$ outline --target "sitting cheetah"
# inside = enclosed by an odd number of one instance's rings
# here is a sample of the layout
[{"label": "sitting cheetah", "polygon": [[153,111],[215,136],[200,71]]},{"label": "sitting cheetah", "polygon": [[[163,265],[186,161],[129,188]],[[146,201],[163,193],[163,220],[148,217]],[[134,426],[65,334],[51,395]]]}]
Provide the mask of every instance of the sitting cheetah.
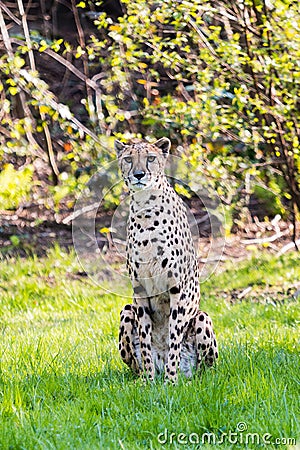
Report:
[{"label": "sitting cheetah", "polygon": [[130,210],[127,228],[127,264],[134,291],[133,304],[126,305],[122,311],[119,336],[119,349],[122,360],[137,373],[144,373],[150,380],[154,379],[155,374],[164,371],[166,381],[176,382],[178,369],[188,377],[204,362],[210,367],[218,356],[217,345],[211,319],[205,312],[199,311],[200,290],[199,283],[199,271],[193,242],[183,202],[168,182],[164,172],[165,163],[171,145],[169,139],[161,138],[154,144],[142,141],[126,145],[116,140],[115,145],[122,174],[131,194]]}]

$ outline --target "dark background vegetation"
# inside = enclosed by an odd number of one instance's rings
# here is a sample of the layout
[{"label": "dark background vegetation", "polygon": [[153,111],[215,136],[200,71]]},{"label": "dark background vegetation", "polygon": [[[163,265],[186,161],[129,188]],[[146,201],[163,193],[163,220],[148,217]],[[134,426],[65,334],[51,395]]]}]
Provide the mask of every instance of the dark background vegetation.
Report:
[{"label": "dark background vegetation", "polygon": [[[0,209],[2,213],[0,234],[9,249],[20,246],[23,235],[31,236],[31,230],[44,229],[49,240],[53,236],[48,224],[55,223],[56,235],[71,226],[62,223],[64,217],[70,213],[78,195],[90,176],[114,158],[113,143],[115,137],[125,141],[138,137],[152,140],[167,135],[172,141],[172,152],[182,157],[190,171],[190,180],[205,179],[209,189],[218,194],[225,209],[227,222],[227,233],[238,232],[266,220],[271,223],[292,222],[291,239],[297,240],[296,220],[300,207],[300,189],[299,122],[300,44],[298,3],[291,0],[191,1],[138,1],[12,0],[0,2],[0,105]],[[111,210],[118,202],[118,196],[108,199],[106,208]],[[268,231],[275,232],[271,224]]]}]

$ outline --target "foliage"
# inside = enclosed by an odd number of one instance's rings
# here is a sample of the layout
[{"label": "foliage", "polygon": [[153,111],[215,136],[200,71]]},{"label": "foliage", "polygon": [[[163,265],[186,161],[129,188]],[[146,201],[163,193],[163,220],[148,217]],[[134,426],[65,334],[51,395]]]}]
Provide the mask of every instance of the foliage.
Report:
[{"label": "foliage", "polygon": [[[180,379],[178,386],[166,386],[161,379],[154,384],[147,384],[135,379],[118,355],[117,342],[119,311],[126,301],[122,296],[109,294],[99,287],[94,286],[89,278],[77,275],[82,270],[73,253],[69,254],[57,247],[44,258],[36,257],[12,261],[4,260],[0,262],[1,305],[0,318],[2,330],[0,380],[0,448],[50,449],[95,449],[99,448],[154,449],[160,448],[157,436],[167,428],[169,432],[191,434],[215,433],[218,439],[225,432],[235,433],[238,422],[247,423],[247,433],[272,434],[272,440],[299,437],[298,407],[299,403],[297,379],[299,302],[291,298],[290,287],[299,280],[298,254],[292,253],[279,258],[259,256],[240,265],[230,265],[220,274],[202,285],[202,308],[208,311],[213,318],[220,346],[220,360],[215,368],[190,381]],[[223,295],[235,289],[245,290],[250,283],[253,289],[253,301],[245,299],[233,303]],[[258,295],[271,285],[286,292],[282,302],[274,295],[262,304],[257,301]],[[229,442],[205,448],[258,448],[257,443],[246,445],[239,441],[235,445]],[[170,449],[183,447],[176,442],[162,446]],[[271,448],[287,448],[282,439],[282,444],[267,446]],[[197,447],[193,444],[184,446],[191,449]]]},{"label": "foliage", "polygon": [[[67,172],[74,178],[77,169],[91,166],[93,171],[113,156],[105,148],[112,148],[111,135],[125,140],[137,136],[146,136],[149,140],[166,134],[171,138],[175,148],[181,151],[192,174],[205,174],[209,186],[218,193],[230,214],[236,209],[242,210],[248,203],[249,197],[257,188],[269,190],[276,196],[276,208],[294,215],[300,206],[299,106],[298,95],[300,77],[299,60],[300,49],[298,8],[296,2],[281,0],[248,0],[235,3],[228,0],[171,2],[159,0],[134,1],[122,0],[124,15],[113,20],[105,13],[99,13],[95,21],[94,32],[85,37],[80,22],[91,6],[88,2],[81,2],[73,9],[80,45],[73,46],[62,38],[45,38],[37,31],[27,35],[25,26],[18,39],[7,37],[4,41],[6,50],[0,61],[0,70],[4,77],[1,87],[2,116],[1,120],[3,152],[29,154],[32,158],[41,157],[49,161],[54,184],[66,184],[60,175],[60,165],[68,164]],[[68,97],[68,105],[58,102],[40,74],[35,71],[38,60],[42,64],[44,55],[78,79],[84,92],[80,108]],[[59,189],[60,193],[71,193],[68,188]],[[41,144],[42,140],[46,142],[46,156]],[[71,112],[72,108],[78,112],[77,117]],[[2,17],[2,35],[5,23]]]},{"label": "foliage", "polygon": [[6,164],[0,174],[0,209],[4,210],[9,209],[14,209],[19,207],[20,203],[25,200],[29,198],[30,191],[32,187],[33,166],[28,165],[20,170],[15,170],[12,164]]},{"label": "foliage", "polygon": [[134,135],[138,132],[150,136],[168,135],[172,140],[184,149],[193,171],[203,171],[212,182],[226,205],[236,203],[243,189],[250,195],[257,183],[272,191],[278,189],[279,199],[288,199],[294,205],[300,206],[299,175],[299,114],[298,95],[300,74],[298,60],[300,49],[298,34],[299,22],[296,3],[279,0],[271,4],[249,0],[235,5],[228,1],[184,2],[127,2],[127,15],[119,19],[119,24],[110,24],[104,16],[98,19],[99,27],[106,30],[110,39],[90,43],[95,52],[100,48],[100,61],[104,66],[106,75],[101,82],[104,92],[103,99],[108,113],[107,124],[114,123],[117,130]]}]

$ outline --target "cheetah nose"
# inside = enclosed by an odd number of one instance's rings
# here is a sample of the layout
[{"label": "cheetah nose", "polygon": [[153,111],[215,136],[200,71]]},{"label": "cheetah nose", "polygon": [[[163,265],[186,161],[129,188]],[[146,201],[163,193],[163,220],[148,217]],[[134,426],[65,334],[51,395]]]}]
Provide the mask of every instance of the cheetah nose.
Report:
[{"label": "cheetah nose", "polygon": [[135,171],[133,175],[136,179],[140,180],[145,176],[145,172],[143,171]]}]

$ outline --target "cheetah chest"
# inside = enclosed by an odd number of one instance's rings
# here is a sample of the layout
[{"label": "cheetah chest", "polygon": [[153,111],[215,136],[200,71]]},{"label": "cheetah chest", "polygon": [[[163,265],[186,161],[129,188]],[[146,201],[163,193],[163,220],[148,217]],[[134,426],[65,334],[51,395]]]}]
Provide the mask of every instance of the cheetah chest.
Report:
[{"label": "cheetah chest", "polygon": [[164,206],[150,206],[141,211],[137,214],[131,214],[129,219],[127,245],[127,255],[132,278],[139,281],[143,285],[150,296],[157,295],[168,290],[177,284],[184,276],[187,268],[195,258],[191,235],[187,221],[185,216],[176,221],[173,205],[168,205],[169,214],[163,214],[164,210]]}]

